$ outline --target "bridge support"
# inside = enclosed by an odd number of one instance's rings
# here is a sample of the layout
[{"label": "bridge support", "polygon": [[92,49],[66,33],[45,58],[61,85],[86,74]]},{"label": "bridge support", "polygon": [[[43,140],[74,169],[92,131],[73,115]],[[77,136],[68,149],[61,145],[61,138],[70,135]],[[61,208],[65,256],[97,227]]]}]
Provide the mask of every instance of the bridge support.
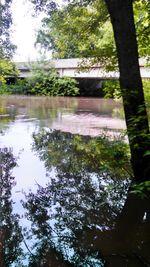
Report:
[{"label": "bridge support", "polygon": [[102,89],[102,85],[103,81],[102,80],[93,78],[94,79],[89,78],[91,79],[85,78],[77,78],[75,79],[79,82],[80,96],[102,97],[103,95]]}]

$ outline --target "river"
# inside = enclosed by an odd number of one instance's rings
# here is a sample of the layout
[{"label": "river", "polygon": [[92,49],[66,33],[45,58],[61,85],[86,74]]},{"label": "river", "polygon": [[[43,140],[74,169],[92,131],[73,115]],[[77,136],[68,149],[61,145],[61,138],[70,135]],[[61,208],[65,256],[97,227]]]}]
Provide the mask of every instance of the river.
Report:
[{"label": "river", "polygon": [[[126,129],[122,104],[118,101],[94,98],[46,97],[8,96],[0,96],[0,125],[1,195],[1,203],[0,240],[4,250],[0,249],[1,267],[9,266],[24,267],[36,266],[41,267],[85,266],[135,267],[150,266],[150,258],[149,254],[150,240],[148,233],[150,224],[149,207],[146,200],[142,200],[133,194],[127,194],[131,181],[132,171],[129,159],[129,149],[127,144]],[[134,208],[138,206],[139,212]]]}]

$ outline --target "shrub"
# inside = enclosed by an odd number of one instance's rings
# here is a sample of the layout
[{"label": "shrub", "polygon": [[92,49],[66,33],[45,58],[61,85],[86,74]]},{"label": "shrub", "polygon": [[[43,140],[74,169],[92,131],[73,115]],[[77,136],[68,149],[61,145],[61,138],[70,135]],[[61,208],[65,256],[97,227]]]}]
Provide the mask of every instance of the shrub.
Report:
[{"label": "shrub", "polygon": [[65,77],[64,78],[60,78],[53,67],[49,65],[49,62],[43,61],[45,62],[41,61],[32,65],[32,75],[30,78],[26,79],[26,83],[24,89],[26,93],[26,94],[35,95],[56,96],[74,96],[79,94],[78,82],[74,79]]},{"label": "shrub", "polygon": [[17,77],[19,73],[15,66],[15,64],[9,60],[8,59],[0,58],[0,86],[2,86],[6,84],[6,81],[8,77],[12,76]]},{"label": "shrub", "polygon": [[119,81],[117,80],[106,80],[108,81],[104,81],[102,87],[102,88],[104,95],[105,98],[120,98],[121,96]]},{"label": "shrub", "polygon": [[53,73],[47,73],[47,74],[36,76],[36,75],[30,78],[23,80],[18,79],[15,84],[9,84],[11,85],[3,84],[0,88],[0,95],[5,94],[16,94],[35,95],[56,96],[75,96],[79,94],[78,82],[74,79],[67,77],[61,78],[56,75]]},{"label": "shrub", "polygon": [[78,82],[74,79],[66,77],[62,78],[60,78],[56,75],[47,73],[48,74],[40,77],[36,77],[28,79],[26,87],[26,92],[27,94],[36,95],[57,96],[75,96],[79,94]]},{"label": "shrub", "polygon": [[18,79],[15,84],[5,84],[1,85],[0,90],[0,95],[9,94],[7,95],[14,94],[26,94],[26,82],[27,81],[23,80]]},{"label": "shrub", "polygon": [[[105,98],[120,98],[121,96],[121,94],[119,82],[118,80],[107,80],[109,81],[104,81],[103,84],[102,88],[104,95]],[[150,102],[150,81],[149,79],[145,79],[144,81],[143,79],[144,96],[145,95],[146,102]]]},{"label": "shrub", "polygon": [[146,79],[144,80],[143,81],[144,93],[146,102],[149,102],[150,104],[150,80]]}]

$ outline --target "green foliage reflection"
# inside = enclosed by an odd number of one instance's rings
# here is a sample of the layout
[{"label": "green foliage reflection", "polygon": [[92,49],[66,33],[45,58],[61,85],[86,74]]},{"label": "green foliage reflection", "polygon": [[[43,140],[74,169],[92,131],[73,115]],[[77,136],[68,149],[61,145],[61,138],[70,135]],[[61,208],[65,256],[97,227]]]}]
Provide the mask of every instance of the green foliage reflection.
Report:
[{"label": "green foliage reflection", "polygon": [[14,178],[12,175],[12,170],[16,165],[16,161],[11,152],[6,148],[1,150],[0,151],[0,267],[9,267],[13,262],[17,266],[22,250],[20,246],[22,239],[21,229],[19,225],[19,217],[18,215],[13,213],[13,203],[12,199],[11,194],[12,189],[15,184]]},{"label": "green foliage reflection", "polygon": [[[29,266],[66,266],[91,266],[95,267],[100,266],[114,266],[118,267],[123,266],[141,267],[150,260],[148,249],[150,242],[147,232],[150,227],[149,197],[141,199],[135,194],[127,193],[130,185],[128,157],[126,153],[126,145],[119,141],[110,141],[105,137],[95,138],[76,136],[58,131],[48,131],[45,130],[34,135],[34,149],[38,154],[41,160],[43,160],[47,169],[47,174],[50,178],[45,188],[37,184],[37,192],[26,194],[26,200],[23,204],[27,211],[26,216],[32,223],[30,231],[28,236],[31,241],[34,235],[34,254],[29,257]],[[121,163],[126,165],[126,169],[121,168]],[[56,174],[52,177],[51,170]],[[118,170],[116,167],[118,162]]]},{"label": "green foliage reflection", "polygon": [[45,166],[49,169],[53,166],[57,168],[57,170],[65,172],[76,173],[81,172],[82,170],[95,173],[99,173],[103,176],[110,174],[109,175],[114,178],[121,177],[125,178],[132,175],[129,159],[129,149],[127,144],[123,142],[122,138],[118,139],[110,140],[105,134],[97,138],[92,138],[88,136],[84,137],[77,135],[73,135],[69,133],[63,133],[59,131],[49,131],[43,130],[34,136],[34,147],[38,152],[41,159],[45,161]]},{"label": "green foliage reflection", "polygon": [[[120,155],[120,166],[122,161],[129,167],[128,157],[126,155],[127,146],[120,141],[110,141],[105,137],[94,139],[88,137],[74,136],[69,133],[63,133],[59,131],[43,131],[34,135],[34,150],[36,150],[41,160],[44,161],[47,171],[47,175],[51,176],[49,170],[55,169],[56,177],[50,178],[49,183],[44,188],[39,185],[36,194],[31,192],[25,196],[27,201],[23,204],[27,211],[27,218],[32,221],[32,226],[29,238],[36,237],[36,243],[34,244],[35,254],[30,256],[31,267],[37,260],[40,265],[43,259],[46,266],[53,266],[51,262],[53,258],[53,251],[57,251],[59,256],[66,265],[56,265],[59,266],[69,266],[66,264],[71,264],[71,266],[102,266],[102,256],[99,250],[89,245],[84,247],[79,242],[81,233],[100,230],[100,231],[115,227],[115,220],[120,212],[124,204],[130,182],[128,171],[119,168],[115,162]],[[110,156],[108,152],[108,146],[110,150]],[[110,165],[105,163],[111,161]]]}]

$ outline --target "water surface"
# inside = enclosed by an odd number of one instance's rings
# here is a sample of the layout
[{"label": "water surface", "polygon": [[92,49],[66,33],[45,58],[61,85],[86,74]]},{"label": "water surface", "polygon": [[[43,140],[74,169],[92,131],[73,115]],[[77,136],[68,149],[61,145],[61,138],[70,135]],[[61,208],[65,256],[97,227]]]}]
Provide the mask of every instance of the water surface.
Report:
[{"label": "water surface", "polygon": [[149,232],[150,220],[149,199],[140,200],[137,196],[127,193],[131,182],[132,172],[128,156],[128,148],[122,139],[125,129],[124,115],[121,103],[110,100],[88,98],[42,97],[30,97],[10,96],[8,97],[0,97],[0,116],[1,180],[0,239],[3,248],[0,253],[1,266],[36,266],[40,267],[75,266],[105,266],[126,267],[150,266],[150,239]]}]

